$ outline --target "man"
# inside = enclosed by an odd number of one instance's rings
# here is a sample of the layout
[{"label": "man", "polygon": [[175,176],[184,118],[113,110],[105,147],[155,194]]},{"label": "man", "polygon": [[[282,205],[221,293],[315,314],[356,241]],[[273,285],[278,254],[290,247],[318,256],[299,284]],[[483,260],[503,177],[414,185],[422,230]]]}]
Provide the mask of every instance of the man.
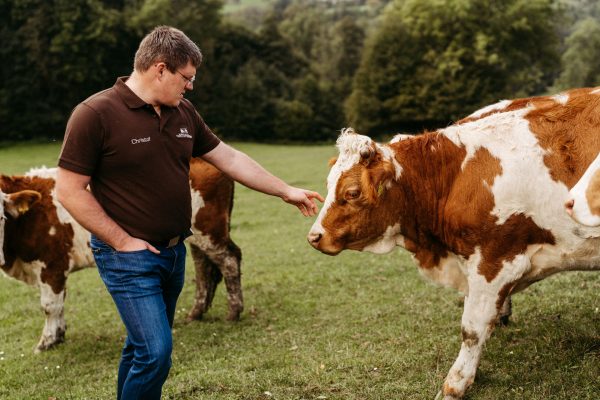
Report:
[{"label": "man", "polygon": [[184,282],[185,247],[183,241],[190,231],[191,209],[188,178],[190,158],[200,156],[242,184],[267,194],[278,196],[288,203],[296,205],[305,216],[316,215],[317,209],[314,199],[324,200],[318,193],[290,186],[268,172],[246,155],[221,142],[211,131],[189,101],[183,98],[186,90],[192,90],[197,68],[203,59],[200,50],[184,33],[172,27],[162,26],[156,28],[143,39],[135,55],[134,70],[130,77],[119,78],[113,87],[93,95],[75,108],[69,120],[60,157],[56,189],[58,199],[79,223],[93,233],[91,245],[100,275],[112,297],[127,330],[127,336],[119,365],[117,399],[159,399],[171,365],[172,338],[171,331],[176,303]]}]

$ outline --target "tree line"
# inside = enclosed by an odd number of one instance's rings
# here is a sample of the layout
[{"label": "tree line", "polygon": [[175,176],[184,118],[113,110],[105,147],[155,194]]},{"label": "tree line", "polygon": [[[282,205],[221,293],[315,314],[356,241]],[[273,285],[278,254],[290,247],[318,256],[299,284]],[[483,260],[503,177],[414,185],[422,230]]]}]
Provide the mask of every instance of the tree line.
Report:
[{"label": "tree line", "polygon": [[134,53],[141,38],[156,25],[167,24],[181,29],[201,47],[205,61],[198,71],[195,90],[188,95],[213,130],[223,138],[258,141],[330,141],[343,126],[353,126],[361,132],[374,135],[444,126],[483,106],[503,99],[556,92],[571,87],[600,85],[600,9],[596,0],[273,0],[265,14],[245,25],[242,17],[228,18],[221,0],[0,0],[0,51],[3,59],[0,92],[0,140],[18,140],[36,138],[61,138],[72,107],[95,92],[111,86],[117,77],[131,74]]}]

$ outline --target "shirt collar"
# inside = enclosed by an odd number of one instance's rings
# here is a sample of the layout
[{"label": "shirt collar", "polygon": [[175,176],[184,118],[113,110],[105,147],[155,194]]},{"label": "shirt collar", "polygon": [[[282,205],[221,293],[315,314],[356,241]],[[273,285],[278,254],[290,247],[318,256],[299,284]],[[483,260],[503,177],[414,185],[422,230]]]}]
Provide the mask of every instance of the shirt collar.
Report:
[{"label": "shirt collar", "polygon": [[114,87],[116,91],[121,98],[128,107],[133,109],[136,108],[140,108],[148,105],[130,89],[125,83],[129,76],[118,77],[115,83]]}]

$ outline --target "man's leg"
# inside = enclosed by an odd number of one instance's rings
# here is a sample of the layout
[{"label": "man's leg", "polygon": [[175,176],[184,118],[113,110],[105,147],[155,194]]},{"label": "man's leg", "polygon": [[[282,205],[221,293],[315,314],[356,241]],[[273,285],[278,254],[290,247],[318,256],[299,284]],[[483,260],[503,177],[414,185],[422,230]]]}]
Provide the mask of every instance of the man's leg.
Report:
[{"label": "man's leg", "polygon": [[[96,240],[92,244],[101,276],[111,294],[127,330],[127,337],[119,370],[118,390],[117,398],[130,399],[159,399],[163,383],[166,379],[171,365],[170,357],[172,349],[171,327],[176,299],[181,290],[183,278],[179,285],[168,284],[174,269],[174,254],[168,249],[161,249],[161,255],[156,255],[148,251],[126,252],[117,252]],[[169,294],[169,313],[165,301],[165,289]]]}]

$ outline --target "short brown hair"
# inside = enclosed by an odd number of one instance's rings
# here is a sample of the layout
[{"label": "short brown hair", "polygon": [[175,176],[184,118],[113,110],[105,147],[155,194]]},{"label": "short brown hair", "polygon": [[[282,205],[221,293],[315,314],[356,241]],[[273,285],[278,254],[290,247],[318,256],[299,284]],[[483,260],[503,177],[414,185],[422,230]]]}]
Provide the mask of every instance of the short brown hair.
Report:
[{"label": "short brown hair", "polygon": [[134,69],[141,72],[147,71],[155,62],[164,62],[168,70],[174,73],[176,69],[184,67],[189,61],[194,67],[198,67],[202,61],[202,54],[198,46],[181,31],[171,26],[156,26],[152,31],[143,38],[135,55],[134,62]]}]

